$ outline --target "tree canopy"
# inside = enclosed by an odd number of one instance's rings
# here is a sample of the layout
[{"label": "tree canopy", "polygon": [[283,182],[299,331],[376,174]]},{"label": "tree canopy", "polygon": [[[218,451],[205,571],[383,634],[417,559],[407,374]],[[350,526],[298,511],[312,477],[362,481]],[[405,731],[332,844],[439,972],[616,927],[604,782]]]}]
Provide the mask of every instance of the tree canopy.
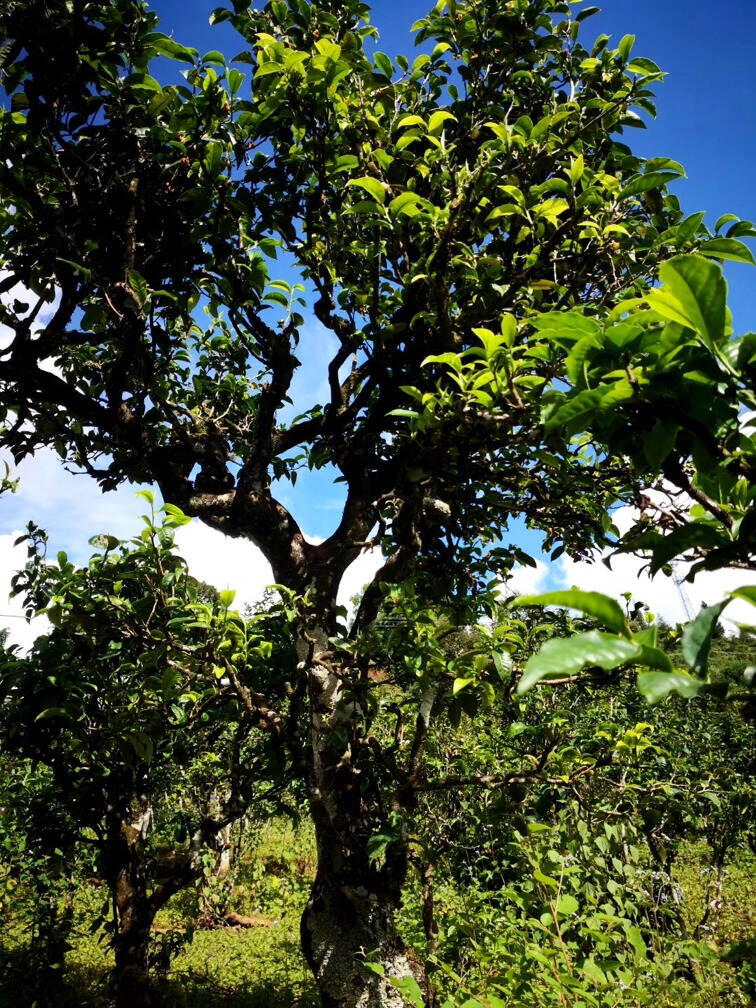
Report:
[{"label": "tree canopy", "polygon": [[[466,680],[490,695],[493,664],[477,645],[451,667],[439,638],[445,628],[474,623],[497,606],[496,579],[527,557],[509,535],[514,517],[543,532],[545,549],[582,558],[606,546],[652,551],[656,568],[683,554],[712,564],[753,562],[753,438],[742,426],[742,408],[753,405],[754,337],[732,340],[719,261],[754,261],[741,238],[755,234],[751,224],[725,214],[710,231],[701,212],[686,217],[668,187],[685,173],[674,159],[637,157],[626,139],[654,111],[653,90],[664,74],[652,61],[633,53],[633,36],[582,43],[582,24],[592,11],[556,0],[441,0],[413,27],[420,54],[412,61],[374,51],[368,6],[356,0],[270,0],[261,11],[242,0],[211,15],[236,27],[243,50],[233,59],[197,51],[160,33],[156,16],[137,0],[18,0],[3,12],[0,206],[2,294],[21,284],[30,296],[2,306],[0,321],[13,335],[0,354],[3,442],[18,461],[45,444],[109,489],[129,480],[155,483],[169,506],[261,547],[282,589],[296,654],[288,680],[297,713],[273,710],[297,754],[318,836],[319,872],[303,922],[303,944],[327,1006],[400,1003],[386,976],[425,979],[393,926],[408,865],[407,825],[427,780],[423,760],[433,714],[451,710]],[[414,625],[401,680],[400,722],[412,709],[413,737],[379,740],[371,731],[378,708],[370,675],[372,628],[385,606],[401,609]],[[329,465],[345,487],[344,513],[326,541],[313,545],[276,495],[276,485]],[[328,395],[291,420],[288,407],[308,310],[329,333],[336,351],[322,364]],[[363,596],[349,639],[340,623],[335,594],[344,569],[365,549],[379,544],[387,560]],[[621,543],[611,513],[620,503],[635,503],[657,527],[637,526]],[[646,505],[641,492],[663,479],[669,503]],[[364,947],[382,950],[372,973],[360,965]],[[626,643],[616,667],[641,654]],[[386,839],[378,868],[375,837]]]}]

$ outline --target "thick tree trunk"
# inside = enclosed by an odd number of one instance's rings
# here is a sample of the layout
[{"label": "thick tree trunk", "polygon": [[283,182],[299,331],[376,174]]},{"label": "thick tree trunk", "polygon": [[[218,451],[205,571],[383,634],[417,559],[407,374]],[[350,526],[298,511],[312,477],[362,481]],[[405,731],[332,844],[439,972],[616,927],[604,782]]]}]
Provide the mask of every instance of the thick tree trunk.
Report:
[{"label": "thick tree trunk", "polygon": [[370,836],[389,830],[379,790],[369,767],[360,761],[369,757],[361,742],[363,717],[357,698],[344,695],[345,671],[332,662],[325,631],[310,628],[299,649],[302,669],[307,671],[310,706],[312,756],[309,789],[318,850],[318,871],[301,923],[302,948],[317,983],[324,1008],[403,1008],[407,1004],[390,979],[414,978],[424,993],[428,990],[424,967],[415,955],[406,948],[396,930],[395,917],[407,871],[405,838],[396,835],[381,857],[380,868],[368,848]]},{"label": "thick tree trunk", "polygon": [[150,1008],[151,1003],[148,962],[150,937],[155,911],[148,895],[145,865],[145,841],[152,823],[152,811],[147,799],[143,798],[137,815],[131,823],[120,817],[114,817],[110,832],[110,882],[118,919],[118,929],[114,940],[115,962],[113,977],[116,1008]]},{"label": "thick tree trunk", "polygon": [[115,964],[114,979],[116,1008],[150,1008],[151,1003],[148,962],[150,936],[154,915],[144,888],[128,868],[120,874],[116,890],[116,901],[119,917],[119,931],[115,946]]},{"label": "thick tree trunk", "polygon": [[[303,952],[313,972],[324,1008],[406,1008],[405,1000],[389,979],[414,978],[424,993],[427,989],[424,967],[417,957],[404,945],[395,928],[393,901],[358,885],[348,885],[337,879],[320,875],[316,880],[301,922],[301,932]],[[381,975],[369,966],[379,967]]]}]

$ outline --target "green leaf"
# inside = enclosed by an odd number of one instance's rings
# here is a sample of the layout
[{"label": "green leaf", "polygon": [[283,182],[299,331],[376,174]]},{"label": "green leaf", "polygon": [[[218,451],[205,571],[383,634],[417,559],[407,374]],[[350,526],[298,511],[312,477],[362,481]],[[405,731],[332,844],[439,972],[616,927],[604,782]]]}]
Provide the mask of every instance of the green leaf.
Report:
[{"label": "green leaf", "polygon": [[455,116],[450,112],[446,110],[438,110],[431,114],[428,123],[428,132],[433,136],[438,136],[442,132],[445,121],[457,121]]},{"label": "green leaf", "polygon": [[634,45],[636,36],[627,34],[621,40],[618,46],[618,52],[622,61],[626,62]]},{"label": "green leaf", "polygon": [[718,218],[714,226],[715,233],[720,231],[720,230],[725,224],[733,222],[739,222],[740,218],[736,214],[726,213]]},{"label": "green leaf", "polygon": [[229,608],[236,596],[236,591],[232,589],[224,589],[219,592],[219,603],[225,608]]},{"label": "green leaf", "polygon": [[374,54],[374,62],[384,76],[391,79],[393,75],[393,67],[390,58],[385,54],[379,51]]},{"label": "green leaf", "polygon": [[35,720],[38,721],[56,718],[63,718],[70,719],[70,715],[65,709],[58,707],[52,707],[44,710],[37,716]]},{"label": "green leaf", "polygon": [[289,307],[290,300],[288,296],[281,291],[277,290],[273,290],[266,293],[264,300],[268,302],[273,303],[285,308]]},{"label": "green leaf", "polygon": [[696,676],[702,678],[706,677],[712,634],[722,611],[729,604],[730,598],[711,606],[704,606],[694,621],[686,625],[681,636],[681,648],[684,659]]},{"label": "green leaf", "polygon": [[579,611],[596,619],[614,633],[629,637],[630,632],[623,609],[616,600],[601,593],[581,591],[577,589],[570,589],[551,592],[537,595],[521,596],[508,603],[509,607],[532,606],[561,606]]},{"label": "green leaf", "polygon": [[635,73],[643,76],[661,74],[662,72],[659,66],[653,61],[647,58],[641,57],[634,57],[626,67],[626,70],[631,73]]},{"label": "green leaf", "polygon": [[165,524],[170,524],[170,527],[180,527],[185,525],[191,523],[192,519],[181,511],[177,506],[170,504],[165,504],[161,509],[171,521]]},{"label": "green leaf", "polygon": [[700,256],[687,255],[676,257],[662,264],[659,273],[664,286],[647,294],[647,300],[653,309],[665,318],[678,323],[699,333],[710,348],[722,342],[724,338],[726,317],[726,296],[727,286],[720,268],[714,263]]},{"label": "green leaf", "polygon": [[652,429],[643,439],[643,454],[654,472],[658,471],[673,449],[677,436],[680,430],[680,425],[667,421],[657,420]]},{"label": "green leaf", "polygon": [[500,681],[506,684],[511,680],[513,668],[513,663],[511,655],[505,650],[500,653],[494,653],[492,657],[493,663]]},{"label": "green leaf", "polygon": [[411,114],[403,116],[398,122],[396,127],[399,129],[403,129],[412,126],[418,126],[424,129],[426,128],[426,121],[420,116],[416,114]]},{"label": "green leaf", "polygon": [[700,251],[703,255],[718,259],[745,263],[756,266],[756,261],[750,249],[743,243],[737,240],[729,238],[716,238],[705,242],[700,245]]},{"label": "green leaf", "polygon": [[647,173],[636,177],[619,193],[618,199],[622,200],[634,196],[639,195],[654,189],[661,189],[669,182],[679,177],[680,173],[673,171],[660,171]]},{"label": "green leaf", "polygon": [[579,902],[570,894],[566,893],[561,895],[557,903],[556,908],[558,915],[570,915],[576,913],[579,908]]},{"label": "green leaf", "polygon": [[544,427],[547,433],[562,425],[571,433],[576,433],[585,429],[600,406],[604,392],[598,389],[589,389],[572,396],[549,417]]},{"label": "green leaf", "polygon": [[654,704],[667,697],[670,693],[675,692],[686,698],[691,698],[697,695],[705,684],[701,680],[695,679],[686,673],[681,671],[666,672],[658,670],[650,670],[639,673],[637,682],[638,690],[649,704]]},{"label": "green leaf", "polygon": [[393,217],[403,214],[412,217],[416,216],[426,209],[432,209],[431,205],[424,199],[413,192],[408,191],[400,194],[391,201],[388,208],[389,214]]},{"label": "green leaf", "polygon": [[198,51],[192,48],[188,48],[178,43],[172,39],[166,36],[160,36],[152,41],[152,45],[158,53],[169,58],[179,60],[190,63],[196,62],[198,57]]},{"label": "green leaf", "polygon": [[425,1002],[420,988],[416,980],[411,976],[397,978],[388,976],[389,983],[400,992],[405,1002],[415,1008],[424,1008]]},{"label": "green leaf", "polygon": [[366,192],[377,202],[381,204],[385,204],[386,194],[386,190],[383,184],[376,179],[371,177],[361,177],[361,178],[349,180],[347,186],[356,186],[361,188]]},{"label": "green leaf", "polygon": [[553,638],[545,643],[539,651],[528,660],[517,688],[516,693],[521,694],[546,677],[560,678],[574,675],[584,668],[597,666],[607,671],[639,658],[641,647],[626,638],[595,631],[588,631],[565,638]]},{"label": "green leaf", "polygon": [[536,867],[533,873],[533,878],[541,884],[546,886],[555,890],[559,889],[559,883],[557,879],[543,873],[539,867]]},{"label": "green leaf", "polygon": [[140,308],[144,307],[148,299],[149,293],[149,289],[145,279],[137,270],[133,269],[128,271],[128,279],[131,290]]},{"label": "green leaf", "polygon": [[385,969],[382,964],[367,960],[361,963],[362,968],[378,976],[383,977],[385,974]]},{"label": "green leaf", "polygon": [[647,957],[647,949],[640,930],[637,926],[625,920],[624,928],[627,938],[634,950],[637,956],[644,959]]}]

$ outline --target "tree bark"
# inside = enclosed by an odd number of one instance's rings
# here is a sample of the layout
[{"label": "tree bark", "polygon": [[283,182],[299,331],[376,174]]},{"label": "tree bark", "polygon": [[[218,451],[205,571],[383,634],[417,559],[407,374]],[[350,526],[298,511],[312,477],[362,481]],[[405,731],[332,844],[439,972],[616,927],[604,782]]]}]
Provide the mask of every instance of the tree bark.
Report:
[{"label": "tree bark", "polygon": [[141,880],[136,879],[128,867],[119,876],[116,891],[116,902],[119,918],[119,930],[115,946],[115,964],[114,979],[116,1008],[150,1008],[151,1004],[148,962],[150,936],[154,915]]},{"label": "tree bark", "polygon": [[[428,992],[424,966],[412,951],[406,948],[396,930],[394,918],[395,906],[393,900],[359,885],[350,885],[321,871],[315,882],[301,922],[302,949],[317,983],[323,1008],[406,1008],[405,1000],[389,979],[414,978],[423,992]],[[366,959],[383,971],[380,976],[364,964]]]},{"label": "tree bark", "polygon": [[115,963],[113,978],[116,1008],[151,1008],[149,973],[149,943],[155,910],[148,896],[145,860],[145,841],[152,822],[152,811],[148,801],[142,798],[140,813],[133,823],[120,818],[111,825],[111,885],[118,921],[118,928],[114,939]]},{"label": "tree bark", "polygon": [[344,696],[345,670],[331,659],[326,630],[310,626],[299,645],[300,667],[308,677],[312,753],[309,782],[310,804],[316,832],[318,859],[317,876],[301,921],[302,950],[317,982],[323,1008],[405,1008],[405,1000],[389,979],[414,978],[424,993],[428,990],[423,963],[406,947],[396,931],[395,918],[407,872],[406,840],[396,835],[380,858],[380,867],[367,845],[372,835],[390,830],[377,786],[371,779],[370,767],[360,765],[359,753],[368,756],[359,744],[364,718],[357,699]]}]

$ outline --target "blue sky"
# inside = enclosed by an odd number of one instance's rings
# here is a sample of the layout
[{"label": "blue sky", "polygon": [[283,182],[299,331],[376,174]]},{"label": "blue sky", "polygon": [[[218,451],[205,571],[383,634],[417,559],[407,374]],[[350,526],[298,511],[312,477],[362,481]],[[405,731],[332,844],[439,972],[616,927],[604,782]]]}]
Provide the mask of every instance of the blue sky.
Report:
[{"label": "blue sky", "polygon": [[[687,213],[706,209],[710,223],[725,211],[756,220],[756,189],[753,182],[756,163],[756,0],[636,0],[608,0],[601,14],[589,19],[583,27],[586,42],[605,32],[616,41],[628,32],[637,36],[635,53],[651,58],[669,74],[657,91],[659,115],[644,131],[632,131],[628,142],[643,156],[667,155],[683,163],[689,177],[675,188]],[[134,501],[132,486],[103,497],[89,477],[67,475],[49,454],[22,466],[20,494],[0,498],[0,581],[11,562],[11,534],[31,518],[51,531],[54,549],[66,548],[77,561],[88,556],[87,537],[102,530],[123,536],[137,533],[141,504]],[[200,50],[219,49],[230,57],[245,47],[227,23],[211,29],[207,18],[214,4],[188,0],[157,0],[152,4],[162,18],[161,30]],[[340,490],[332,485],[330,473],[322,471],[281,494],[308,534],[325,538],[337,522]],[[426,12],[433,0],[375,0],[372,19],[380,33],[379,48],[392,56],[413,51],[409,26]],[[756,270],[730,263],[727,267],[736,332],[756,329]],[[302,345],[303,366],[295,380],[301,397],[317,396],[324,340],[329,338],[313,320]],[[199,566],[214,549],[205,539],[196,546]],[[198,575],[213,579],[210,567]],[[232,576],[243,577],[243,564]],[[221,586],[234,581],[230,574]]]}]

